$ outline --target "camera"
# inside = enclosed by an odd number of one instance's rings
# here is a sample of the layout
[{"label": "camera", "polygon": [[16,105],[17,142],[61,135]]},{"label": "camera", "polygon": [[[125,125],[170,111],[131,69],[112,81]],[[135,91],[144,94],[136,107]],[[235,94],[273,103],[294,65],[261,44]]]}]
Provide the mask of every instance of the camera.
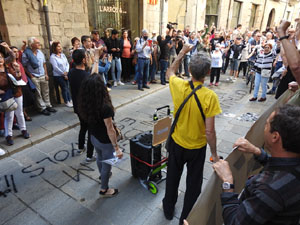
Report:
[{"label": "camera", "polygon": [[174,22],[176,23],[170,22],[167,24],[167,27],[170,31],[170,29],[174,29],[173,25],[178,25],[178,23]]}]

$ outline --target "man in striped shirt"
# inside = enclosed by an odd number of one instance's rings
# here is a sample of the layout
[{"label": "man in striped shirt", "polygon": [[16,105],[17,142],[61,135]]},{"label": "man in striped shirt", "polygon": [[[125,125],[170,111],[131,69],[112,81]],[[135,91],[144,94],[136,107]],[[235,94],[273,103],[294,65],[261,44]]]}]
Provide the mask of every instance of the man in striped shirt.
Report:
[{"label": "man in striped shirt", "polygon": [[300,221],[300,141],[300,106],[285,105],[271,114],[266,123],[264,132],[265,146],[271,153],[271,157],[262,149],[258,148],[243,138],[238,139],[234,145],[241,151],[247,153],[252,153],[258,161],[264,165],[264,167],[261,173],[248,179],[245,187],[239,198],[238,194],[233,192],[234,186],[234,180],[228,162],[221,160],[215,163],[213,167],[220,178],[224,182],[222,186],[224,190],[221,196],[221,200],[223,208],[223,217],[225,225],[259,225],[263,224],[268,225],[298,225]]}]

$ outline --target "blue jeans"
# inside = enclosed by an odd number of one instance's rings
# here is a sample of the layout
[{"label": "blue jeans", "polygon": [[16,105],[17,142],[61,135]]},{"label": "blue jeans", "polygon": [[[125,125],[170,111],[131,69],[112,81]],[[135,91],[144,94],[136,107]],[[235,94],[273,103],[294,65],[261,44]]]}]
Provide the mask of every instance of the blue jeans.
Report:
[{"label": "blue jeans", "polygon": [[161,84],[165,84],[166,82],[166,73],[168,66],[168,60],[165,60],[161,59],[160,62],[161,70],[160,74]]},{"label": "blue jeans", "polygon": [[138,79],[138,64],[136,64],[135,67],[135,72],[134,81],[136,81],[137,83]]},{"label": "blue jeans", "polygon": [[101,188],[104,189],[108,189],[109,175],[112,167],[110,164],[104,163],[101,161],[113,158],[114,156],[113,154],[115,150],[114,149],[111,143],[107,144],[104,144],[100,142],[97,138],[92,135],[91,136],[91,141],[94,146],[97,153],[97,160],[96,160],[99,172],[101,176]]},{"label": "blue jeans", "polygon": [[69,82],[62,77],[64,76],[54,76],[54,80],[60,87],[62,92],[62,96],[64,100],[65,103],[69,102],[70,101],[71,101],[70,93],[69,88]]},{"label": "blue jeans", "polygon": [[188,68],[190,61],[190,57],[192,56],[188,55],[185,55],[184,60],[184,67],[185,75],[189,76],[189,73]]},{"label": "blue jeans", "polygon": [[156,62],[155,64],[154,59],[151,66],[150,64],[149,75],[149,80],[147,81],[150,81],[155,80],[156,68]]},{"label": "blue jeans", "polygon": [[[121,63],[121,59],[119,58],[114,58],[111,63],[111,71],[113,80],[119,82],[121,77],[122,68]],[[117,80],[115,74],[115,69],[117,66]]]},{"label": "blue jeans", "polygon": [[148,59],[138,58],[138,83],[138,88],[142,88],[142,87],[147,85],[147,83],[149,72],[150,59]]},{"label": "blue jeans", "polygon": [[261,74],[257,73],[256,72],[255,79],[254,96],[252,97],[257,98],[259,89],[259,85],[261,85],[262,90],[262,94],[261,96],[262,98],[266,98],[267,87],[267,83],[269,79],[268,77],[262,77]]},{"label": "blue jeans", "polygon": [[[284,62],[280,61],[278,63],[277,61],[274,71],[274,73],[282,67],[283,63]],[[274,79],[273,82],[272,91],[274,91],[275,92],[277,88],[278,83],[277,79]]]}]

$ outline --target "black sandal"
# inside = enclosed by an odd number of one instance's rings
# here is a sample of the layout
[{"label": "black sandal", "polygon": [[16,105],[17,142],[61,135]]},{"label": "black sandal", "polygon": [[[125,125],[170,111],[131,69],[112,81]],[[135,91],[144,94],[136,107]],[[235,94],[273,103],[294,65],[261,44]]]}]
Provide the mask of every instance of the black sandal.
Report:
[{"label": "black sandal", "polygon": [[113,197],[117,195],[118,193],[118,189],[113,189],[114,191],[114,193],[110,194],[106,194],[108,190],[107,188],[105,191],[101,191],[101,189],[99,193],[102,197],[109,197],[107,198],[112,197]]}]

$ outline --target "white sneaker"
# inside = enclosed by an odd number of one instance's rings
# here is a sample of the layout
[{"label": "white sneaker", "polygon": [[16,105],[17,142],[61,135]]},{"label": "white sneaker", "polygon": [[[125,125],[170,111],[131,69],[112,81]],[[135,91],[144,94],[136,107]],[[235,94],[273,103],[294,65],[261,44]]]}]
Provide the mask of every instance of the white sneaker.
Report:
[{"label": "white sneaker", "polygon": [[125,84],[123,82],[119,81],[118,84],[119,85],[123,86]]},{"label": "white sneaker", "polygon": [[0,156],[2,156],[6,154],[6,152],[2,149],[0,147]]},{"label": "white sneaker", "polygon": [[71,102],[67,102],[65,105],[70,108],[74,106],[73,105]]},{"label": "white sneaker", "polygon": [[97,160],[96,159],[93,155],[92,158],[87,157],[86,160],[87,163],[89,163]]},{"label": "white sneaker", "polygon": [[107,91],[110,92],[111,90],[111,88],[107,87]]},{"label": "white sneaker", "polygon": [[114,81],[114,87],[117,87],[117,83],[118,82]]}]

